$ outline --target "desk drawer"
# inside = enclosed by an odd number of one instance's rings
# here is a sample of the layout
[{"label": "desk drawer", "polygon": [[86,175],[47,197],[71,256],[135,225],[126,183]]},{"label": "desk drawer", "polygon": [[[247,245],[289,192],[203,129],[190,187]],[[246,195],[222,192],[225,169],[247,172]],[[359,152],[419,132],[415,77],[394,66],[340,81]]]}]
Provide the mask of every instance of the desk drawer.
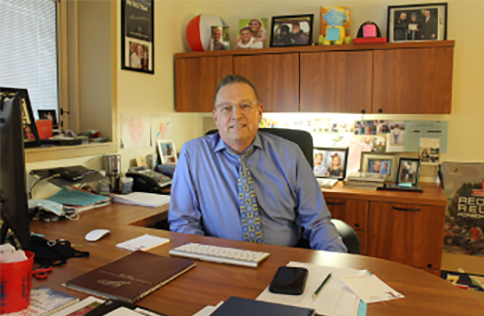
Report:
[{"label": "desk drawer", "polygon": [[329,210],[333,218],[338,219],[343,221],[352,227],[356,231],[367,231],[368,223],[368,207],[369,202],[361,200],[353,200],[341,199],[327,198],[326,201]]}]

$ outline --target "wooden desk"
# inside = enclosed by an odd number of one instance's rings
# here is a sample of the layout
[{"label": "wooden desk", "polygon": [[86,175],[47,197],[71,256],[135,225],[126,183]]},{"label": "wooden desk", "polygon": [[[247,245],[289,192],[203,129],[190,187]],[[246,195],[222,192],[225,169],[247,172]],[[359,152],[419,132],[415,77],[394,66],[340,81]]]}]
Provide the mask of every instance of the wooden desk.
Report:
[{"label": "wooden desk", "polygon": [[[142,227],[129,224],[143,222],[145,218],[155,218],[166,213],[166,206],[157,209],[115,204],[107,207],[95,209],[81,213],[81,220],[52,223],[32,222],[31,228],[33,232],[45,234],[46,239],[67,239],[79,250],[90,252],[90,258],[71,258],[65,267],[58,267],[44,280],[33,280],[33,287],[46,286],[74,296],[84,298],[87,294],[65,288],[61,284],[70,279],[126,255],[128,251],[116,248],[116,244],[146,233],[162,237],[170,238],[170,243],[154,248],[149,252],[168,257],[168,250],[189,242],[199,242],[209,244],[270,252],[270,256],[256,269],[198,261],[195,268],[138,302],[139,305],[170,315],[182,316],[191,315],[208,305],[213,305],[232,296],[255,298],[267,287],[278,267],[285,265],[290,261],[297,261],[362,269],[368,269],[396,290],[405,295],[404,299],[368,305],[368,315],[468,315],[473,316],[482,314],[484,306],[466,292],[433,275],[405,265],[380,259],[362,256],[267,245],[260,245],[215,238],[189,235]],[[97,242],[89,243],[84,240],[85,233],[97,228],[108,228],[112,233]]]}]

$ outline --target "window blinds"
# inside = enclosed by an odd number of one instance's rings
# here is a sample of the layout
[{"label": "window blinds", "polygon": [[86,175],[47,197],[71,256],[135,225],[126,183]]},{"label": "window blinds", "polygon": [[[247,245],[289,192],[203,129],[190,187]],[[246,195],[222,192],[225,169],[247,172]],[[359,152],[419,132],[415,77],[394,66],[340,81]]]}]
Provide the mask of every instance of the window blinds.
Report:
[{"label": "window blinds", "polygon": [[28,89],[34,113],[38,119],[37,109],[58,109],[58,99],[56,23],[56,5],[55,0],[0,0],[0,87],[24,88]]}]

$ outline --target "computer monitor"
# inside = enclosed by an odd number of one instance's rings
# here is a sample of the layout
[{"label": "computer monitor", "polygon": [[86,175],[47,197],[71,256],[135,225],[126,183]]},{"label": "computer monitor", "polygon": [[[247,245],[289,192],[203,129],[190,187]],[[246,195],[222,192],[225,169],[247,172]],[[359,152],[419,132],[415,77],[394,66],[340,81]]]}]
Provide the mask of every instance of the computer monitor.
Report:
[{"label": "computer monitor", "polygon": [[0,232],[0,244],[5,243],[8,230],[10,228],[24,250],[29,248],[30,231],[28,209],[28,199],[26,189],[25,160],[24,153],[24,141],[22,123],[22,115],[21,108],[20,97],[17,93],[14,98],[0,97],[0,156],[0,212],[3,223]]}]

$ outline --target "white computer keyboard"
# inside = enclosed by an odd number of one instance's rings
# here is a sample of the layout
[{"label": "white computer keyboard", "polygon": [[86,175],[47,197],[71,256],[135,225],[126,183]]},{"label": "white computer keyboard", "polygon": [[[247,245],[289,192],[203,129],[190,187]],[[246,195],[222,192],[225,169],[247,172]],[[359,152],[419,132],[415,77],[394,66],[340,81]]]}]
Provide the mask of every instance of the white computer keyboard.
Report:
[{"label": "white computer keyboard", "polygon": [[259,263],[268,257],[270,253],[223,247],[193,243],[189,243],[182,246],[169,250],[169,254],[174,255],[203,260],[213,262],[251,267],[253,268],[257,268]]}]

